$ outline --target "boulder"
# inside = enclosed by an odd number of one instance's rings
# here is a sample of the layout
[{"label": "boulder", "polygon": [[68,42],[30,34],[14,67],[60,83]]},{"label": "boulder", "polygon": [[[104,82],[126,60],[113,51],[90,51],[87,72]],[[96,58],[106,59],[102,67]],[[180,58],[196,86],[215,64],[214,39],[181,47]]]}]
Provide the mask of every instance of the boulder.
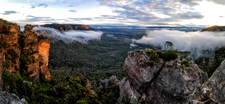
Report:
[{"label": "boulder", "polygon": [[24,99],[25,98],[21,99],[16,95],[12,93],[9,93],[5,91],[0,91],[0,104],[28,104],[28,102]]},{"label": "boulder", "polygon": [[109,77],[111,78],[109,79],[100,80],[101,84],[104,88],[111,88],[114,84],[118,84],[121,82],[115,77],[117,76],[112,75],[114,76]]},{"label": "boulder", "polygon": [[[201,89],[201,85],[207,81],[208,77],[207,73],[203,72],[190,58],[183,57],[185,58],[180,59],[181,55],[185,54],[189,54],[189,52],[178,52],[178,58],[174,60],[164,61],[162,57],[154,61],[154,65],[150,67],[149,62],[150,56],[145,53],[144,51],[140,50],[136,50],[128,53],[128,57],[125,59],[124,70],[128,78],[126,81],[122,80],[120,84],[120,97],[117,102],[120,103],[121,99],[124,98],[133,99],[129,102],[140,100],[139,102],[143,101],[149,104],[161,104],[159,103],[174,104],[187,103],[196,100],[201,100],[201,97],[194,93]],[[164,51],[157,51],[158,54],[160,54]],[[184,65],[183,63],[185,60],[188,64]]]}]

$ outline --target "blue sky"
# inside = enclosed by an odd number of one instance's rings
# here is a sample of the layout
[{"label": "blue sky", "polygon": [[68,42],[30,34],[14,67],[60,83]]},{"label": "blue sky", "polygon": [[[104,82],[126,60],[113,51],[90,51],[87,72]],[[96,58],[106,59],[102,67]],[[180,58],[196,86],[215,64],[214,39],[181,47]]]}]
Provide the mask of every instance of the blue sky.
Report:
[{"label": "blue sky", "polygon": [[204,26],[221,25],[225,25],[225,12],[222,11],[225,10],[225,0],[0,0],[0,18],[10,21],[18,23],[19,25],[32,24],[36,24],[61,23],[82,24],[93,25],[122,25],[145,26]]}]

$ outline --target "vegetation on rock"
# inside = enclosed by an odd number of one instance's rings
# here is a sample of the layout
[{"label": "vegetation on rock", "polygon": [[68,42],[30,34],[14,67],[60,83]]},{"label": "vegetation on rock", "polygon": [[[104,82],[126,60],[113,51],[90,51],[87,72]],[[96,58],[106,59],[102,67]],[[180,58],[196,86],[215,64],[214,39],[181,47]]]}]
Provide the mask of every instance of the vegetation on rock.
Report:
[{"label": "vegetation on rock", "polygon": [[[209,64],[204,67],[204,69],[201,69],[205,72],[207,72],[209,77],[212,75],[215,70],[219,67],[221,63],[225,58],[225,47],[222,47],[214,51],[214,57],[210,60]],[[200,60],[204,58],[202,57],[200,57],[196,60],[194,61],[199,65],[200,64],[199,61]],[[207,62],[208,59],[209,58],[205,58]]]},{"label": "vegetation on rock", "polygon": [[167,61],[172,60],[173,60],[177,59],[178,55],[176,50],[169,50],[162,53],[162,58]]},{"label": "vegetation on rock", "polygon": [[8,20],[2,20],[4,19],[0,18],[0,24],[7,25],[19,26],[15,23],[13,23],[6,21]]}]

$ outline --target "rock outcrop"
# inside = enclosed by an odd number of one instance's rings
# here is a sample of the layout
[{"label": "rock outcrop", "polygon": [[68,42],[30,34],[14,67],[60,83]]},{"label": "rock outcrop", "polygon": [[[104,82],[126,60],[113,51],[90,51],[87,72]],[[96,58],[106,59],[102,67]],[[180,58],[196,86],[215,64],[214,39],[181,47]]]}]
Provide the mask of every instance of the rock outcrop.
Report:
[{"label": "rock outcrop", "polygon": [[[20,57],[20,53],[21,53],[19,42],[20,36],[20,28],[19,26],[14,24],[15,25],[8,25],[10,23],[7,23],[7,25],[0,23],[0,38],[1,46],[0,48],[5,48],[1,50],[4,51],[2,55],[1,56],[2,58],[3,56],[5,60],[0,60],[4,63],[2,64],[6,64],[7,69],[8,69],[12,72],[18,71],[19,67],[20,69],[19,58],[17,57]],[[3,70],[2,67],[0,70]]]},{"label": "rock outcrop", "polygon": [[0,91],[0,104],[28,104],[28,102],[24,99],[18,99],[20,98],[16,95],[12,93],[9,93],[4,91]]},{"label": "rock outcrop", "polygon": [[115,84],[119,84],[120,82],[116,77],[114,74],[113,76],[110,77],[112,78],[101,80],[100,80],[102,87],[107,88],[105,89],[110,88]]},{"label": "rock outcrop", "polygon": [[20,27],[17,25],[1,19],[0,22],[0,80],[5,69],[7,69],[11,72],[20,72],[22,76],[23,75],[31,76],[29,77],[34,77],[36,81],[39,81],[41,72],[43,73],[46,79],[50,79],[50,73],[48,69],[48,59],[49,55],[50,41],[46,38],[40,37],[42,38],[38,38],[37,33],[36,35],[33,31],[33,27],[35,26],[30,25],[26,25],[25,28],[24,34],[20,34]]},{"label": "rock outcrop", "polygon": [[65,31],[74,30],[96,30],[87,25],[75,24],[57,24],[53,23],[55,24],[49,24],[41,25],[41,27],[48,27],[53,28],[61,32]]},{"label": "rock outcrop", "polygon": [[[187,103],[192,102],[197,99],[201,101],[203,99],[197,94],[194,92],[201,90],[201,85],[206,82],[208,78],[207,73],[203,72],[190,58],[186,57],[190,52],[178,52],[178,58],[174,60],[166,61],[161,57],[155,60],[153,66],[149,65],[149,61],[151,57],[143,51],[136,50],[128,53],[129,54],[125,61],[124,67],[124,71],[125,71],[128,78],[124,79],[120,82],[120,97],[117,103],[121,104],[121,99],[130,99],[131,103],[144,101],[149,104],[158,104],[163,103],[170,104]],[[161,56],[163,51],[155,51]]]},{"label": "rock outcrop", "polygon": [[24,34],[22,34],[22,42],[23,40],[22,44],[23,46],[21,55],[23,59],[26,59],[21,61],[23,62],[20,63],[22,63],[24,67],[22,68],[27,69],[27,71],[31,73],[30,76],[31,77],[35,77],[36,80],[40,79],[39,78],[39,51],[38,42],[38,38],[37,33],[36,35],[33,31],[33,27],[35,26],[30,25],[26,25],[25,28]]},{"label": "rock outcrop", "polygon": [[208,80],[207,82],[203,84],[200,92],[198,92],[206,98],[206,99],[209,98],[218,103],[224,104],[225,102],[225,60],[224,60],[213,74]]}]

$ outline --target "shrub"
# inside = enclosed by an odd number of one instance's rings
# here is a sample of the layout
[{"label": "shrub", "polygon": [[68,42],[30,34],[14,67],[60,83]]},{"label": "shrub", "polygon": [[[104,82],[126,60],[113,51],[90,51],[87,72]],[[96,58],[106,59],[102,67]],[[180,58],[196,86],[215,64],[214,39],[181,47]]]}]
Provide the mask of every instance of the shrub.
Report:
[{"label": "shrub", "polygon": [[177,61],[174,61],[173,64],[175,66],[177,66]]},{"label": "shrub", "polygon": [[153,66],[154,65],[154,61],[152,60],[150,60],[149,63],[150,66]]},{"label": "shrub", "polygon": [[1,42],[0,43],[0,48],[8,48],[9,46],[7,42],[5,41]]},{"label": "shrub", "polygon": [[145,50],[145,53],[149,54],[150,58],[150,60],[154,60],[153,61],[157,60],[159,56],[155,51],[151,50]]},{"label": "shrub", "polygon": [[157,76],[158,74],[159,73],[155,72],[154,71],[153,76]]},{"label": "shrub", "polygon": [[183,58],[186,58],[188,55],[185,53],[181,53],[183,54]]},{"label": "shrub", "polygon": [[180,59],[182,62],[183,58],[183,55],[181,55]]},{"label": "shrub", "polygon": [[184,69],[184,66],[180,66],[181,69]]},{"label": "shrub", "polygon": [[185,60],[186,61],[182,61],[182,66],[184,64],[187,68],[189,65],[189,61]]},{"label": "shrub", "polygon": [[178,51],[173,50],[169,50],[167,51],[162,53],[162,58],[167,61],[172,60],[174,60],[178,57],[177,52]]},{"label": "shrub", "polygon": [[16,63],[16,59],[20,58],[19,57],[19,56],[15,51],[14,49],[11,49],[7,50],[7,52],[5,58],[6,60],[10,60],[14,63]]}]

